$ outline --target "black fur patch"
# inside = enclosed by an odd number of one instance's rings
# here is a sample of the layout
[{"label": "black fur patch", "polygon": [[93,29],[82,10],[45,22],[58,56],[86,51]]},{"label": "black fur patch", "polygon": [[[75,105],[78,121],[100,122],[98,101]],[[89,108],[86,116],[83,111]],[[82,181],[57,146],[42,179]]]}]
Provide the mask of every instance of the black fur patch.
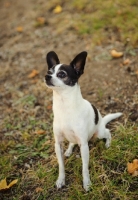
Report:
[{"label": "black fur patch", "polygon": [[95,115],[95,123],[97,126],[99,119],[98,111],[94,105],[92,105]]},{"label": "black fur patch", "polygon": [[62,70],[66,72],[67,74],[67,76],[66,77],[62,79],[65,84],[70,86],[74,86],[78,81],[78,77],[79,78],[75,70],[69,65],[66,65],[65,64],[61,65],[61,67],[59,69],[59,71]]}]

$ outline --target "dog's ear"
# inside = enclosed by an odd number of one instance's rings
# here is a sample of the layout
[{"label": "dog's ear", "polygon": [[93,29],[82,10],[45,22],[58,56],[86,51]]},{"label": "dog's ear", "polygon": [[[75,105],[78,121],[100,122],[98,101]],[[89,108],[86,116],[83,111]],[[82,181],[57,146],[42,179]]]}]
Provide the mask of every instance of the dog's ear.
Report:
[{"label": "dog's ear", "polygon": [[73,59],[73,60],[70,64],[75,70],[79,78],[83,73],[85,64],[87,55],[87,53],[88,52],[84,51],[80,53]]},{"label": "dog's ear", "polygon": [[55,65],[59,64],[60,63],[59,59],[57,55],[54,51],[51,51],[47,54],[46,59],[48,65],[48,69],[49,69]]}]

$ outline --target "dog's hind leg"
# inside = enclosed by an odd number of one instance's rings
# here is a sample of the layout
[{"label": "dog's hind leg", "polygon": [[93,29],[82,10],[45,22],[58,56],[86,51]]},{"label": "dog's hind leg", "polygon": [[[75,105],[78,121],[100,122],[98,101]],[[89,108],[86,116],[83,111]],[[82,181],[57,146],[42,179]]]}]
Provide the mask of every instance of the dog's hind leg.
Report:
[{"label": "dog's hind leg", "polygon": [[105,145],[107,149],[108,147],[109,149],[111,142],[111,135],[110,130],[105,127],[105,124],[103,120],[98,128],[97,133],[97,137],[100,139],[106,139]]},{"label": "dog's hind leg", "polygon": [[106,139],[105,145],[107,149],[108,147],[109,149],[111,142],[111,134],[109,130],[110,129],[108,129],[103,126],[102,125],[98,131],[97,137],[100,139]]},{"label": "dog's hind leg", "polygon": [[106,139],[106,143],[105,144],[106,148],[109,148],[111,143],[111,134],[109,130],[109,129],[106,128],[105,131],[105,137],[104,138]]},{"label": "dog's hind leg", "polygon": [[73,148],[75,144],[73,143],[69,143],[68,149],[66,151],[64,155],[67,157],[68,157],[72,154]]}]

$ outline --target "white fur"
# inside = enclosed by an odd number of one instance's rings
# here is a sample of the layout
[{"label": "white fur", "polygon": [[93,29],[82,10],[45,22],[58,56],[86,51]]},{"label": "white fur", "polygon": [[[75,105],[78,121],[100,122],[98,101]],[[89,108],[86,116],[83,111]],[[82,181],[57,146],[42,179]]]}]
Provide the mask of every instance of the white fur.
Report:
[{"label": "white fur", "polygon": [[[58,78],[57,77],[56,75],[59,69],[62,64],[58,64],[55,68],[55,72],[51,75],[52,77],[52,82],[54,86],[53,90],[54,88],[54,91],[57,87],[58,89],[62,87],[63,89],[65,86],[66,85],[62,82],[63,81]],[[51,68],[51,70],[52,70],[52,69]]]},{"label": "white fur", "polygon": [[58,64],[55,68],[55,72],[52,76],[52,83],[55,85],[50,87],[53,91],[53,105],[54,119],[53,126],[55,141],[55,150],[59,165],[59,176],[57,182],[56,181],[57,188],[61,188],[65,183],[65,174],[62,144],[65,137],[69,142],[69,146],[66,152],[65,151],[65,156],[71,156],[74,144],[78,144],[80,147],[82,161],[83,187],[87,192],[91,183],[89,173],[89,152],[88,141],[90,140],[94,133],[97,133],[97,137],[101,139],[106,137],[106,145],[107,149],[110,145],[111,139],[111,135],[109,130],[105,126],[108,122],[122,115],[122,113],[110,114],[103,118],[98,110],[99,119],[98,123],[99,124],[95,125],[95,114],[93,109],[90,103],[81,96],[80,86],[76,83],[73,87],[65,85],[65,84],[55,76],[61,64]]}]

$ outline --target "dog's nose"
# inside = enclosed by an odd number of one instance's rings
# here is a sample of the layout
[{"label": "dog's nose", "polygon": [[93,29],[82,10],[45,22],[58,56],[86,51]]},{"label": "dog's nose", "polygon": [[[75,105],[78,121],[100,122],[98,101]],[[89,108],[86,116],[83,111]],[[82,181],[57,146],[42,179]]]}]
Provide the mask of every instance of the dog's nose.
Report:
[{"label": "dog's nose", "polygon": [[47,81],[49,81],[52,77],[53,76],[47,75],[45,77],[46,82]]}]

